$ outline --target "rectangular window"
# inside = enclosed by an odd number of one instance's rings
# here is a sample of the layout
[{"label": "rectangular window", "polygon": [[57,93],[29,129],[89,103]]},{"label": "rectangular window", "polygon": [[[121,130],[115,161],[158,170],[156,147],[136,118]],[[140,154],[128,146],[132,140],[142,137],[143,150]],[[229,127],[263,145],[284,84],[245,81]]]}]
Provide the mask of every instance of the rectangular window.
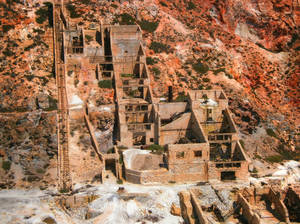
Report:
[{"label": "rectangular window", "polygon": [[212,109],[207,109],[207,121],[212,121],[213,120],[212,117]]},{"label": "rectangular window", "polygon": [[176,158],[177,158],[179,159],[184,158],[185,154],[184,152],[176,152]]},{"label": "rectangular window", "polygon": [[194,151],[194,156],[197,157],[202,157],[202,151],[201,150],[199,151]]}]

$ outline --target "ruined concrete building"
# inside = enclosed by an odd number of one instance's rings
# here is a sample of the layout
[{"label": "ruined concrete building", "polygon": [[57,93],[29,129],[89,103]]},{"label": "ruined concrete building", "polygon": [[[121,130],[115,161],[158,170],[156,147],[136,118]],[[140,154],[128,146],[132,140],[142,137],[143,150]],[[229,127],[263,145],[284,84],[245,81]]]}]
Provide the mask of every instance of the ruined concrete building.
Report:
[{"label": "ruined concrete building", "polygon": [[[108,169],[117,177],[134,183],[198,182],[224,181],[229,180],[248,181],[248,165],[249,161],[239,141],[238,132],[228,108],[228,100],[225,94],[221,89],[207,90],[189,90],[186,102],[162,102],[153,97],[144,49],[141,43],[142,35],[140,27],[135,25],[118,25],[92,24],[89,29],[84,29],[78,26],[69,25],[62,10],[53,10],[60,15],[53,16],[61,23],[58,29],[63,30],[61,40],[57,40],[56,47],[61,48],[59,56],[56,52],[56,62],[60,58],[64,61],[65,69],[76,71],[84,63],[86,68],[94,75],[95,82],[109,80],[114,84],[115,92],[115,103],[117,124],[115,128],[115,146],[113,151],[108,154],[99,145],[93,135],[93,130],[87,116],[92,109],[87,105],[80,110],[88,124],[94,146],[104,170],[100,171],[103,182]],[[162,153],[150,153],[144,149],[150,145],[165,149]],[[61,8],[61,4],[56,3],[55,8]],[[72,117],[75,113],[71,111],[67,114]],[[129,151],[120,148],[131,148]],[[120,154],[123,159],[120,163]],[[68,149],[70,155],[72,149]]]}]

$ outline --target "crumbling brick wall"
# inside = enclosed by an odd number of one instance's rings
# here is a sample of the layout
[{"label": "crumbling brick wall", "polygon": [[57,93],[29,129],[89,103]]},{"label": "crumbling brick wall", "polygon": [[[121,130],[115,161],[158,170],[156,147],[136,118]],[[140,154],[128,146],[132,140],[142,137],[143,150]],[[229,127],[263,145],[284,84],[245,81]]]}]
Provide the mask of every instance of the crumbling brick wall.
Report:
[{"label": "crumbling brick wall", "polygon": [[238,196],[238,205],[240,205],[242,210],[242,214],[246,220],[247,220],[249,224],[261,224],[260,219],[258,215],[254,213],[251,207],[251,206],[243,196],[239,193]]},{"label": "crumbling brick wall", "polygon": [[271,187],[268,194],[268,198],[272,204],[273,203],[275,206],[275,211],[281,216],[281,220],[287,223],[289,223],[289,216],[288,211],[285,205],[281,199],[280,198],[280,193],[275,193],[275,192]]}]

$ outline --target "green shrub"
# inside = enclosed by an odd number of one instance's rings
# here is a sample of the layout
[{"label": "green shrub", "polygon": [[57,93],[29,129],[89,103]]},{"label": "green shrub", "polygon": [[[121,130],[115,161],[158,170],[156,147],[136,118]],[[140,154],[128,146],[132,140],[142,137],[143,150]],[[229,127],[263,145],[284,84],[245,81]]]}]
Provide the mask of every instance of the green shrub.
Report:
[{"label": "green shrub", "polygon": [[117,22],[121,25],[134,25],[135,23],[135,18],[131,16],[131,15],[127,13],[123,13],[123,14],[118,15],[115,21],[116,22]]},{"label": "green shrub", "polygon": [[11,167],[11,162],[9,161],[3,161],[2,163],[2,167],[5,171],[9,171]]},{"label": "green shrub", "polygon": [[156,53],[169,52],[170,48],[170,46],[159,42],[154,41],[152,42],[151,43],[149,49],[153,50]]},{"label": "green shrub", "polygon": [[68,193],[69,191],[69,189],[65,188],[63,188],[58,191],[61,193]]},{"label": "green shrub", "polygon": [[124,78],[129,77],[133,77],[135,75],[127,73],[122,73],[121,76],[122,77]]},{"label": "green shrub", "polygon": [[147,57],[146,56],[146,61],[147,65],[152,65],[158,63],[158,59],[157,58]]},{"label": "green shrub", "polygon": [[139,21],[138,24],[140,25],[141,29],[147,32],[151,32],[150,33],[154,32],[157,28],[159,24],[159,22],[158,21],[152,22],[145,20],[141,20],[143,21]]},{"label": "green shrub", "polygon": [[196,8],[195,4],[191,1],[189,1],[188,4],[187,9],[190,10],[191,10]]},{"label": "green shrub", "polygon": [[93,37],[89,35],[86,34],[85,37],[88,43],[93,40]]},{"label": "green shrub", "polygon": [[165,7],[169,6],[164,2],[160,1],[160,4]]},{"label": "green shrub", "polygon": [[231,74],[227,73],[224,74],[230,79],[233,79],[233,76]]},{"label": "green shrub", "polygon": [[36,17],[35,20],[38,24],[43,24],[47,19],[47,14],[48,10],[44,7],[42,7],[38,9],[35,13]]},{"label": "green shrub", "polygon": [[109,148],[107,152],[105,153],[110,154],[114,153],[114,147],[110,147],[112,148]]},{"label": "green shrub", "polygon": [[76,8],[73,4],[69,3],[66,5],[67,10],[69,11],[71,19],[72,18],[79,18],[80,16],[81,15],[76,12]]},{"label": "green shrub", "polygon": [[269,156],[265,158],[265,160],[271,163],[278,163],[283,161],[283,157],[280,155],[272,155],[274,156]]},{"label": "green shrub", "polygon": [[79,80],[77,79],[75,79],[74,82],[75,87],[77,87],[78,83],[79,85]]},{"label": "green shrub", "polygon": [[147,150],[151,150],[152,153],[157,154],[161,154],[165,151],[163,146],[155,144],[150,145],[148,148],[147,146]]},{"label": "green shrub", "polygon": [[225,68],[220,68],[218,69],[217,69],[213,71],[214,75],[216,75],[221,72],[227,73],[226,72]]},{"label": "green shrub", "polygon": [[209,67],[208,66],[204,64],[199,61],[198,62],[192,65],[193,69],[198,73],[200,74],[204,74],[209,71]]},{"label": "green shrub", "polygon": [[43,24],[47,19],[49,23],[49,26],[53,27],[53,16],[52,12],[53,10],[53,6],[51,2],[45,2],[44,5],[35,12],[36,16],[36,22],[39,24]]},{"label": "green shrub", "polygon": [[33,75],[25,75],[25,77],[28,81],[32,81],[35,76]]},{"label": "green shrub", "polygon": [[209,82],[211,80],[208,78],[203,78],[203,82]]},{"label": "green shrub", "polygon": [[239,141],[243,149],[245,149],[245,144],[243,140],[242,139],[240,140]]},{"label": "green shrub", "polygon": [[98,86],[101,88],[105,88],[110,89],[112,88],[112,81],[110,80],[102,80],[98,82]]},{"label": "green shrub", "polygon": [[83,4],[86,4],[87,5],[91,3],[91,1],[89,0],[81,0],[79,1]]},{"label": "green shrub", "polygon": [[274,133],[273,129],[269,128],[267,130],[266,128],[266,133],[270,136],[276,138],[277,138],[277,136],[275,132]]},{"label": "green shrub", "polygon": [[155,77],[159,77],[159,76],[161,73],[162,72],[158,69],[160,68],[154,67],[151,69],[154,74]]},{"label": "green shrub", "polygon": [[188,96],[184,94],[186,93],[182,92],[180,93],[179,94],[175,100],[175,102],[187,102],[188,100]]},{"label": "green shrub", "polygon": [[36,43],[32,43],[32,44],[24,48],[24,51],[29,51],[29,50],[34,48],[38,45]]},{"label": "green shrub", "polygon": [[118,179],[117,182],[117,184],[123,184],[123,180],[122,179]]},{"label": "green shrub", "polygon": [[46,173],[45,172],[45,170],[41,168],[39,168],[35,171],[40,174]]},{"label": "green shrub", "polygon": [[118,9],[118,5],[112,4],[110,6],[116,9],[117,7]]},{"label": "green shrub", "polygon": [[15,55],[15,53],[8,48],[7,48],[2,52],[3,54],[4,55],[8,57]]},{"label": "green shrub", "polygon": [[3,32],[6,33],[10,30],[15,28],[14,25],[3,25],[2,28]]},{"label": "green shrub", "polygon": [[48,111],[57,110],[57,101],[58,103],[57,99],[54,98],[48,95],[49,107],[46,109],[44,110]]},{"label": "green shrub", "polygon": [[40,29],[37,29],[33,28],[33,32],[39,34],[40,35],[45,33],[45,31]]}]

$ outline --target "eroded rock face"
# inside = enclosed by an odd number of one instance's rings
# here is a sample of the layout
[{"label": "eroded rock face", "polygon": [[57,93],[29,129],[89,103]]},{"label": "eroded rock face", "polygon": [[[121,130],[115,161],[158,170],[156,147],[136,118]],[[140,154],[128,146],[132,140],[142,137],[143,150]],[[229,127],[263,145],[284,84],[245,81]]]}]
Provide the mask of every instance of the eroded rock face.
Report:
[{"label": "eroded rock face", "polygon": [[34,113],[14,114],[0,115],[0,131],[1,135],[0,146],[2,149],[0,159],[2,161],[0,171],[0,183],[2,188],[10,188],[14,186],[19,187],[24,187],[27,185],[39,186],[43,188],[55,184],[56,172],[57,148],[56,125],[56,114],[52,113],[32,112]]},{"label": "eroded rock face", "polygon": [[179,216],[181,215],[181,209],[178,207],[177,207],[175,203],[172,203],[171,207],[171,211],[170,212],[172,215]]}]

